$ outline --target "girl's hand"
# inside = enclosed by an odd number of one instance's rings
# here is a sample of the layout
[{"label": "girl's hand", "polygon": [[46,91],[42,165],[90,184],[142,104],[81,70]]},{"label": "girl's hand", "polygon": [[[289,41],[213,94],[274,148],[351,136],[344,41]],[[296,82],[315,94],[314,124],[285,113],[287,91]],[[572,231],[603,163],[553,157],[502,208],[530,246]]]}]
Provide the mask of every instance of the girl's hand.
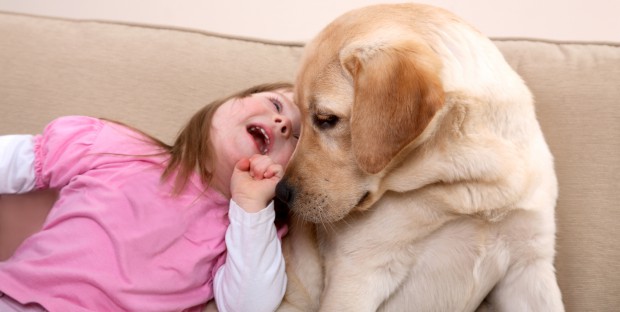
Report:
[{"label": "girl's hand", "polygon": [[232,199],[242,208],[247,212],[257,212],[265,208],[274,197],[276,184],[280,181],[284,173],[284,169],[281,165],[274,162],[269,156],[257,154],[248,159],[246,158],[239,160],[235,166],[231,179],[231,191]]}]

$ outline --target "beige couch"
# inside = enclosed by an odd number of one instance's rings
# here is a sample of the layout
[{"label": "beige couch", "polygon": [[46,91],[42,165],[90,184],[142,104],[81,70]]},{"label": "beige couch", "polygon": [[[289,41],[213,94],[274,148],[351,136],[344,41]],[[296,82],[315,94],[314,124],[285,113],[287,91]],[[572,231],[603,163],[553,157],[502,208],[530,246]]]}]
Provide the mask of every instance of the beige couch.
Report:
[{"label": "beige couch", "polygon": [[[0,134],[39,132],[46,123],[57,116],[75,114],[106,117],[126,122],[168,141],[174,136],[178,128],[195,110],[213,99],[247,86],[269,81],[292,80],[303,47],[301,43],[270,42],[217,35],[195,31],[89,21],[74,21],[0,13]],[[522,39],[494,40],[510,63],[523,77],[535,95],[540,122],[555,158],[560,187],[560,195],[557,207],[557,273],[567,311],[620,311],[620,191],[618,179],[620,175],[620,44],[580,43],[564,43]],[[48,197],[17,198],[2,196],[0,200],[0,244],[15,238],[4,235],[10,227],[20,226],[20,221],[3,217],[10,208],[23,214],[24,218],[41,216],[45,211],[24,211],[24,201],[49,201]],[[24,233],[34,228],[23,228]]]}]

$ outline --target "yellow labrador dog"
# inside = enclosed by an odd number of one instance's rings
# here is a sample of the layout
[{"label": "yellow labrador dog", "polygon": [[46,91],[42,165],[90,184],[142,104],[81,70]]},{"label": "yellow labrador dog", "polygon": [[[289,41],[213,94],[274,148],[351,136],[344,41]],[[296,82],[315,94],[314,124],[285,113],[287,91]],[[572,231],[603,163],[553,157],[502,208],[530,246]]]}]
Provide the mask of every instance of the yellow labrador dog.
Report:
[{"label": "yellow labrador dog", "polygon": [[289,205],[293,217],[290,234],[283,245],[288,267],[289,285],[281,311],[497,311],[563,311],[563,305],[553,266],[555,234],[554,210],[557,194],[557,186],[552,157],[537,121],[531,93],[491,41],[462,20],[446,11],[426,5],[399,4],[372,6],[349,12],[335,20],[307,45],[296,80],[296,100],[302,111],[304,123],[298,148],[276,190],[278,197]]}]

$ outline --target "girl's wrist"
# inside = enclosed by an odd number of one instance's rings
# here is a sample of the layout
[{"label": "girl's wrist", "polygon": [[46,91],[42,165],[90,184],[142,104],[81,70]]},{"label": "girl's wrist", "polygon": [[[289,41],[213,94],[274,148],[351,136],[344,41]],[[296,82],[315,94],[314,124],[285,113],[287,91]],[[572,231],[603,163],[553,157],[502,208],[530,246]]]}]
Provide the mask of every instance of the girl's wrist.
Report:
[{"label": "girl's wrist", "polygon": [[233,196],[233,199],[237,204],[240,207],[245,211],[249,213],[255,213],[260,211],[265,208],[268,204],[269,203],[263,203],[254,199],[251,199],[237,198]]}]

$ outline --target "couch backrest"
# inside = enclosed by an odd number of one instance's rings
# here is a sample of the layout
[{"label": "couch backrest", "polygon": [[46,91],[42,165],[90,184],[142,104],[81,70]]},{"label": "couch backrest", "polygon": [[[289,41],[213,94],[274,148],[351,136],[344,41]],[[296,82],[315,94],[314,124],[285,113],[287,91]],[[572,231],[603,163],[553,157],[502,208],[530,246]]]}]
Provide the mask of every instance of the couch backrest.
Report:
[{"label": "couch backrest", "polygon": [[[215,35],[201,32],[89,21],[74,21],[0,13],[0,134],[17,133],[38,133],[49,120],[61,115],[80,114],[110,118],[131,124],[167,141],[172,139],[178,129],[196,109],[216,98],[248,86],[269,81],[292,81],[304,45],[297,43],[277,43]],[[620,192],[619,184],[620,174],[620,44],[611,44],[546,42],[533,40],[494,40],[508,61],[524,79],[534,93],[540,122],[555,158],[560,187],[560,195],[557,207],[558,234],[556,268],[567,311],[613,311],[620,307]]]},{"label": "couch backrest", "polygon": [[198,109],[217,98],[256,84],[275,81],[292,81],[297,62],[302,51],[302,44],[271,43],[233,38],[198,32],[87,21],[74,21],[7,14],[0,14],[0,104],[2,108],[0,134],[19,132],[37,132],[54,117],[70,114],[104,117],[128,123],[167,141],[172,139],[181,125]]}]

